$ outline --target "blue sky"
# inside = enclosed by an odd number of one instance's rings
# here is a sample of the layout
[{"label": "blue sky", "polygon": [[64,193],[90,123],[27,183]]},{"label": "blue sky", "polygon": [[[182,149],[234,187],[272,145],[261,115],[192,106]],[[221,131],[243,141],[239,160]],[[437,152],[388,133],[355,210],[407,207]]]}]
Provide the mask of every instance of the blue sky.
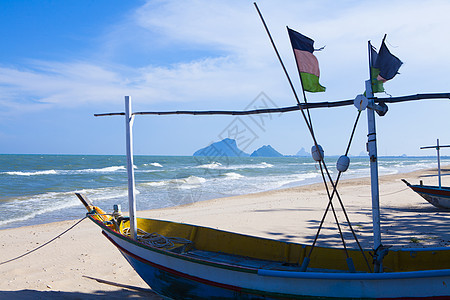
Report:
[{"label": "blue sky", "polygon": [[[136,1],[96,0],[36,1],[6,0],[0,2],[0,35],[2,39],[0,55],[0,153],[79,154],[125,154],[123,117],[94,118],[93,113],[124,111],[124,95],[132,96],[134,111],[223,109],[238,110],[256,106],[293,106],[295,101],[258,16],[251,1]],[[316,53],[321,69],[321,83],[328,88],[325,93],[307,94],[309,102],[352,99],[364,91],[364,81],[368,78],[367,41],[371,40],[378,48],[384,34],[388,33],[387,44],[391,51],[404,62],[399,75],[384,85],[387,92],[393,96],[430,92],[450,92],[449,57],[450,37],[449,1],[345,1],[258,1],[259,5],[294,83],[299,88],[298,76],[286,31],[288,26],[314,39],[316,48],[326,46],[324,50]],[[303,147],[309,151],[312,143],[300,113],[294,112],[289,114],[255,117],[136,116],[134,149],[137,154],[174,155],[190,155],[199,148],[239,132],[238,145],[248,153],[268,143],[283,154],[293,154]],[[377,119],[379,155],[434,155],[433,151],[419,150],[420,146],[432,144],[439,138],[442,144],[450,144],[450,101],[432,101],[390,105],[388,115]],[[339,155],[344,152],[357,111],[352,107],[333,109],[319,109],[311,112],[318,140],[324,148],[326,154]],[[365,148],[367,122],[365,113],[360,121],[350,153],[358,156]]]}]

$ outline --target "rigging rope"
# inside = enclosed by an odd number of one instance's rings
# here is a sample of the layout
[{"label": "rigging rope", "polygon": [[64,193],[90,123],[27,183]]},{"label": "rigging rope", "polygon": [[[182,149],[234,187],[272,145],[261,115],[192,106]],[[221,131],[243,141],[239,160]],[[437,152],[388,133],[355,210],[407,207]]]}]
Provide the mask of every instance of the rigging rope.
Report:
[{"label": "rigging rope", "polygon": [[[323,160],[319,163],[321,170],[323,179],[326,187],[329,200],[326,209],[322,218],[317,232],[311,248],[309,252],[307,257],[310,258],[312,252],[315,247],[318,237],[323,226],[324,220],[331,206],[338,227],[347,257],[348,257],[348,252],[346,248],[345,242],[338,222],[332,201],[335,194],[337,196],[345,217],[353,236],[359,248],[370,271],[371,269],[369,262],[360,244],[349,218],[340,196],[337,190],[337,186],[339,182],[342,173],[340,170],[337,176],[336,180],[333,184],[333,182],[330,175]],[[350,149],[351,144],[353,140],[356,129],[362,111],[359,111],[355,121],[353,127],[349,141],[347,147],[345,154],[347,156]],[[333,186],[333,190],[331,196],[330,196],[322,168],[322,164],[323,162],[323,167],[325,168],[329,178],[330,182]]]},{"label": "rigging rope", "polygon": [[[402,192],[406,190],[407,190],[411,189],[409,187],[396,191],[384,194],[381,194],[379,195],[380,197],[385,196],[391,195]],[[370,197],[372,196],[362,195],[358,195],[358,197]]]},{"label": "rigging rope", "polygon": [[[300,101],[287,71],[276,47],[268,28],[260,11],[256,3],[254,3],[256,9],[272,44],[274,50],[286,76],[298,106],[309,131],[313,140],[314,145],[320,154],[320,149],[318,145],[312,125],[311,117],[309,112],[309,108],[302,82],[301,81],[305,104],[300,103]],[[329,199],[329,203],[327,207],[326,214],[330,205],[335,215],[334,207],[331,202],[335,193],[338,198],[343,211],[355,239],[370,270],[370,266],[364,252],[361,247],[349,220],[344,206],[337,190],[337,185],[333,181],[326,165],[323,156],[319,162],[321,167],[321,171],[325,186],[326,186]],[[347,155],[361,112],[359,111],[351,136],[347,149],[346,154]],[[329,193],[328,187],[324,173],[324,169],[327,174],[327,176],[333,188],[332,196]],[[308,256],[306,261],[304,261],[305,265],[301,265],[306,267],[310,256]],[[303,106],[305,106],[307,111],[308,117],[305,114]],[[340,170],[336,181],[338,181],[341,174]],[[336,217],[337,226],[340,227],[340,226]],[[310,254],[314,248],[314,244],[309,253]],[[342,233],[340,230],[341,238],[343,239]],[[316,235],[315,241],[316,243],[317,237]],[[346,247],[344,241],[344,248]]]},{"label": "rigging rope", "polygon": [[88,217],[86,216],[85,216],[69,228],[57,236],[45,243],[40,246],[21,255],[14,258],[10,259],[6,261],[0,262],[0,265],[2,265],[19,259],[36,251],[49,244],[66,233],[72,229],[80,223],[85,219]]},{"label": "rigging rope", "polygon": [[[260,17],[266,31],[272,44],[274,50],[286,76],[298,106],[312,138],[315,148],[319,149],[318,145],[312,125],[311,119],[305,93],[302,81],[302,89],[304,97],[305,103],[304,105],[301,103],[294,87],[287,71],[276,47],[269,30],[259,9],[255,2],[254,4],[256,9]],[[333,195],[336,194],[340,202],[342,208],[349,224],[350,225],[346,212],[339,195],[336,189],[337,184],[334,184],[330,174],[327,168],[323,156],[320,162],[321,166],[321,171],[324,182],[327,187],[327,185],[323,170],[325,171],[329,180],[333,187],[333,193],[330,197],[328,190],[329,202],[331,203]],[[351,138],[349,143],[351,143],[356,125],[358,121],[361,112],[359,112],[353,129]],[[305,114],[303,106],[305,106],[307,111],[308,117]],[[334,209],[332,205],[332,209],[335,214]],[[365,258],[364,252],[361,250]],[[310,252],[311,252],[314,247],[313,246]],[[329,203],[328,208],[331,205]],[[359,246],[359,242],[357,241],[357,242]],[[344,245],[345,248],[345,242]],[[370,264],[369,267],[370,270]]]},{"label": "rigging rope", "polygon": [[[339,233],[344,249],[346,256],[346,258],[349,258],[349,256],[344,237],[341,228],[334,206],[331,200],[332,200],[332,195],[330,195],[329,189],[327,183],[326,185],[326,180],[322,169],[322,165],[319,163],[323,180],[325,184],[325,186],[329,201],[329,205],[327,207],[328,209],[331,205],[332,210]],[[315,238],[314,243],[310,250],[308,257],[310,257],[311,254],[313,249],[314,249],[314,245],[317,240],[318,236],[318,233]],[[323,218],[319,228],[322,228],[324,218]],[[335,190],[336,189],[333,189],[333,194]]]},{"label": "rigging rope", "polygon": [[[167,248],[165,249],[171,248],[175,246],[175,244],[181,244],[185,245],[192,244],[192,241],[187,239],[176,237],[166,237],[162,235],[155,232],[149,233],[143,230],[138,228],[137,231],[139,241],[148,245],[158,248]],[[122,233],[127,236],[130,236],[130,229],[129,227],[123,228]]]}]

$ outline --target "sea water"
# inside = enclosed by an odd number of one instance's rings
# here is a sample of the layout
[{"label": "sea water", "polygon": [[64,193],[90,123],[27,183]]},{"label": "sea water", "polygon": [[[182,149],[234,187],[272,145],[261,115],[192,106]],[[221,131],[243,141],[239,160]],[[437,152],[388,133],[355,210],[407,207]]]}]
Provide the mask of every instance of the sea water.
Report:
[{"label": "sea water", "polygon": [[[86,214],[86,210],[74,193],[79,192],[85,194],[94,204],[108,211],[112,210],[113,204],[121,204],[123,211],[128,211],[126,156],[88,155],[0,155],[0,229],[82,218]],[[242,158],[229,157],[155,156],[135,156],[134,165],[136,188],[137,210],[145,210],[186,204],[210,199],[304,185],[319,182],[322,178],[317,164],[309,157],[291,157],[269,158],[246,157]],[[379,175],[400,173],[438,166],[435,157],[379,157]],[[368,157],[351,157],[350,169],[341,178],[369,177],[369,164]],[[334,179],[337,174],[335,164],[338,157],[326,157],[326,163]],[[442,158],[442,164],[450,164],[450,158]]]}]

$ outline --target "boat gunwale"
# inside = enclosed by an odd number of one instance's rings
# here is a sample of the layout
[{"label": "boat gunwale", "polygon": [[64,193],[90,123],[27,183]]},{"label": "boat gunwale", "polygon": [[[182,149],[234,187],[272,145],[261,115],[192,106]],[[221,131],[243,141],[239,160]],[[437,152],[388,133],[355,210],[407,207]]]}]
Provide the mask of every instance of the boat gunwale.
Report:
[{"label": "boat gunwale", "polygon": [[[223,263],[215,262],[187,256],[182,254],[176,253],[169,250],[152,247],[144,243],[131,239],[131,238],[111,229],[102,222],[95,219],[89,214],[89,218],[99,225],[103,230],[108,232],[125,241],[133,244],[142,248],[161,254],[196,263],[212,266],[218,267],[223,269],[227,269],[237,271],[249,273],[257,273],[258,269]],[[135,256],[145,260],[145,259],[133,254]],[[128,249],[127,251],[131,253]]]},{"label": "boat gunwale", "polygon": [[[143,260],[149,263],[154,264],[146,259],[139,256],[119,245],[108,236],[108,232],[126,242],[131,243],[137,246],[157,253],[192,262],[234,271],[256,274],[262,276],[284,277],[289,278],[340,280],[372,280],[403,279],[431,277],[446,276],[450,276],[450,269],[412,271],[398,272],[373,273],[361,272],[355,273],[343,272],[317,272],[319,271],[308,272],[273,270],[258,268],[253,268],[245,267],[234,264],[229,264],[221,262],[217,262],[196,258],[173,252],[169,250],[156,248],[134,240],[106,226],[103,222],[93,218],[94,214],[88,214],[88,217],[103,229],[103,233],[120,251],[124,250],[137,259]],[[395,249],[391,251],[414,252],[439,251],[449,251],[448,247],[440,247],[436,248],[407,248]],[[156,220],[161,221],[175,223],[171,221]],[[199,226],[197,225],[186,224],[193,226]]]},{"label": "boat gunwale", "polygon": [[[434,195],[447,196],[444,194],[440,195],[439,193],[431,193],[431,190],[432,191],[441,192],[443,193],[450,192],[450,187],[440,187],[436,186],[420,185],[410,185],[411,189],[419,193],[422,193]],[[422,191],[424,190],[429,190],[430,192]]]},{"label": "boat gunwale", "polygon": [[342,280],[379,280],[402,279],[414,279],[435,277],[450,276],[450,269],[432,270],[397,272],[369,273],[355,273],[343,272],[337,273],[315,272],[300,272],[284,271],[260,269],[258,271],[258,275],[265,276],[289,278],[310,279],[319,279]]},{"label": "boat gunwale", "polygon": [[[128,255],[133,258],[143,263],[151,266],[160,270],[191,280],[205,284],[226,289],[234,291],[241,293],[251,294],[259,296],[274,296],[278,298],[281,297],[285,298],[288,297],[291,299],[304,299],[304,296],[291,294],[277,293],[246,288],[239,286],[220,283],[221,282],[212,281],[196,276],[194,276],[172,269],[156,263],[152,262],[137,255],[119,245],[109,236],[103,231],[103,235],[115,246],[121,251],[124,256]],[[316,298],[325,299],[322,297],[308,297],[309,298]],[[258,275],[257,272],[253,274]]]}]

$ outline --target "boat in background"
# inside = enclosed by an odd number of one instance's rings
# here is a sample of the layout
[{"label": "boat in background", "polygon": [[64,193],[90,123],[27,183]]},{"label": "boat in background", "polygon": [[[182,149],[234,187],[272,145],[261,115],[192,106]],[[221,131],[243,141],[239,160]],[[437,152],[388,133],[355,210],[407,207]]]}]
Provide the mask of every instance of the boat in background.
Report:
[{"label": "boat in background", "polygon": [[413,185],[404,179],[401,180],[416,193],[417,193],[427,201],[434,206],[438,208],[450,209],[450,187],[430,186],[421,184],[417,185]]},{"label": "boat in background", "polygon": [[402,180],[405,184],[431,204],[438,208],[450,209],[450,187],[443,187],[441,181],[440,153],[440,148],[450,147],[450,145],[445,145],[443,146],[439,144],[439,139],[437,139],[437,144],[434,146],[427,146],[419,148],[421,149],[437,149],[438,173],[438,186],[423,185],[421,180],[419,185],[413,185],[404,179]]}]

